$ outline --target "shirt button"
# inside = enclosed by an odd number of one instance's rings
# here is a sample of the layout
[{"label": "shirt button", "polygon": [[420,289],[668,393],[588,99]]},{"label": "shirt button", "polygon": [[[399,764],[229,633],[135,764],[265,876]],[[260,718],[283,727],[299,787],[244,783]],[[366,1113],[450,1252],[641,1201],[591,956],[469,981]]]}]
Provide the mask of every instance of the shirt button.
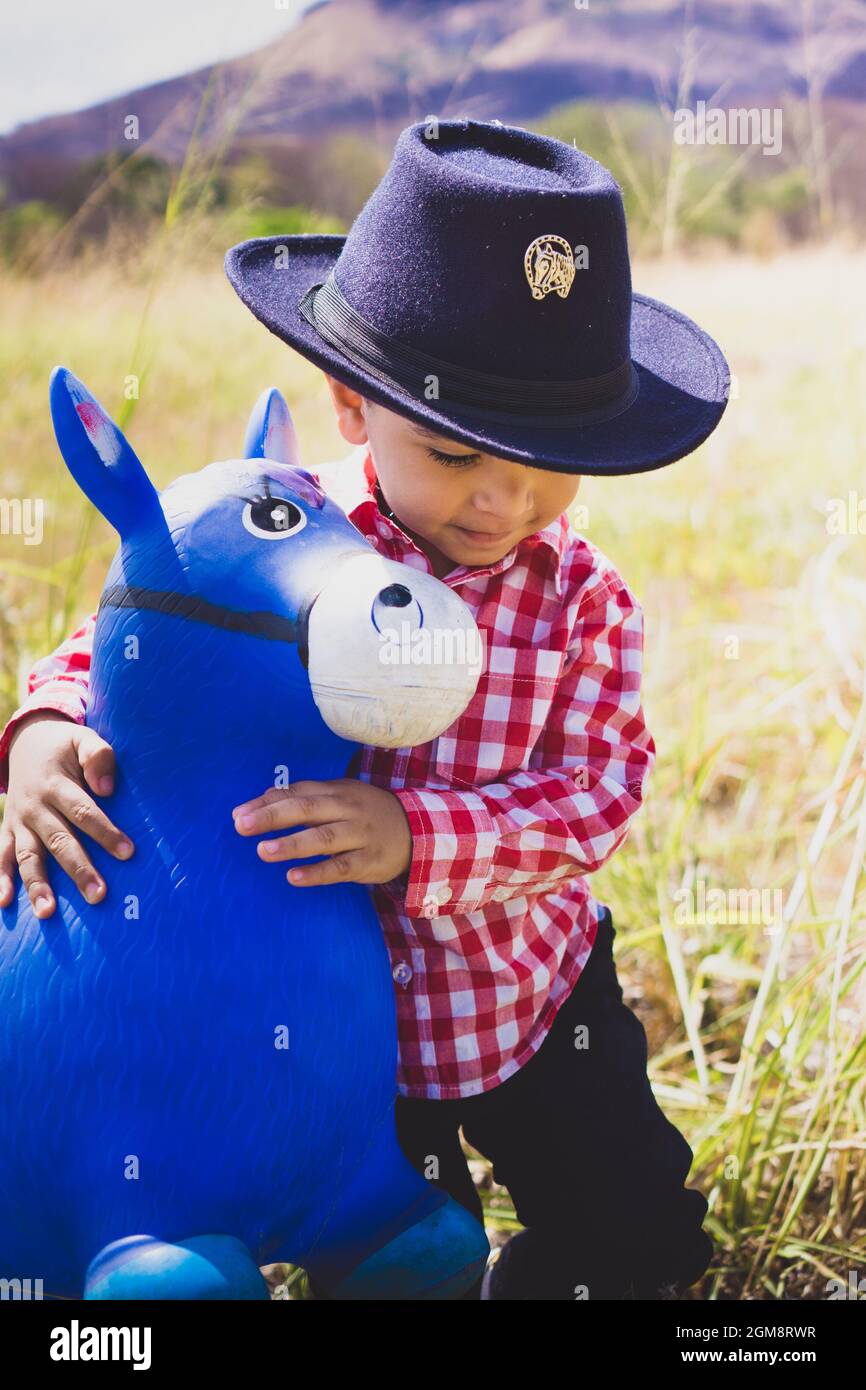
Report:
[{"label": "shirt button", "polygon": [[414,972],[406,961],[399,961],[392,971],[394,980],[405,989],[412,978]]},{"label": "shirt button", "polygon": [[428,918],[436,917],[439,912],[439,907],[448,901],[452,896],[452,890],[445,884],[433,884],[425,896],[422,905],[422,915]]},{"label": "shirt button", "polygon": [[495,889],[492,895],[494,900],[498,902],[503,902],[509,899],[510,891],[507,887],[500,887]]}]

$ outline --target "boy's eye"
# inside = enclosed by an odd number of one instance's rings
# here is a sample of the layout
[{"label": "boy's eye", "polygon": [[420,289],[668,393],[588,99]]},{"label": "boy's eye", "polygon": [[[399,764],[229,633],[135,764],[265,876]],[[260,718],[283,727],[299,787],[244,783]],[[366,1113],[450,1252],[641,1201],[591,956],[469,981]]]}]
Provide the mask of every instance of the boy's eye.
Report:
[{"label": "boy's eye", "polygon": [[431,458],[447,466],[460,467],[473,462],[480,456],[478,454],[458,455],[453,455],[432,447],[427,450]]}]

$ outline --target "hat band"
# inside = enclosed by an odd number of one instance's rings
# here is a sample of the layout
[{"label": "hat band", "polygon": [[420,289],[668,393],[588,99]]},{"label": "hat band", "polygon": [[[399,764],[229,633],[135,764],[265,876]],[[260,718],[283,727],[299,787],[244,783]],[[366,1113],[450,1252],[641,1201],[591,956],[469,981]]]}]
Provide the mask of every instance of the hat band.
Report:
[{"label": "hat band", "polygon": [[321,337],[359,367],[384,383],[426,402],[446,401],[464,415],[505,423],[549,427],[571,427],[603,422],[623,413],[634,401],[639,391],[639,378],[630,358],[611,371],[595,377],[555,381],[535,381],[479,372],[423,354],[379,331],[350,305],[335,282],[333,270],[325,281],[311,285],[298,304],[299,311]]}]

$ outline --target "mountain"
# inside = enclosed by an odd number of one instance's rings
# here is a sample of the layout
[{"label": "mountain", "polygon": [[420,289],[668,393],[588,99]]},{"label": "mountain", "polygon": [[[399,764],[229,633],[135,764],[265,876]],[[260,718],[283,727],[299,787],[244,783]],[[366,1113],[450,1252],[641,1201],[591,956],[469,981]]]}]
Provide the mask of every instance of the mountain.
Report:
[{"label": "mountain", "polygon": [[[556,105],[570,100],[624,98],[655,103],[663,98],[675,106],[684,60],[690,77],[687,102],[701,98],[726,105],[770,104],[807,93],[801,5],[784,0],[320,0],[280,39],[255,52],[104,101],[79,112],[56,115],[24,124],[0,139],[0,176],[8,202],[51,195],[80,161],[127,147],[123,123],[130,114],[138,117],[141,146],[171,163],[181,161],[195,126],[204,145],[299,142],[346,130],[390,149],[397,129],[430,113],[531,124]],[[826,98],[866,104],[866,0],[823,0],[814,7],[814,31],[810,40],[810,70]]]}]

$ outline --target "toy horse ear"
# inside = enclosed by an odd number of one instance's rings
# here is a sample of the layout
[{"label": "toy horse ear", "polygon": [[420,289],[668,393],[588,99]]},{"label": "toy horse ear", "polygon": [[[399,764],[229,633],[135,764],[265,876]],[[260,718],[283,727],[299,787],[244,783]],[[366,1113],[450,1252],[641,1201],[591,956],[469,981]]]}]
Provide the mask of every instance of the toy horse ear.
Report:
[{"label": "toy horse ear", "polygon": [[[325,496],[317,479],[300,466],[300,448],[289,408],[283,396],[277,388],[266,388],[259,397],[250,416],[244,442],[244,458],[248,460],[261,459],[269,461],[263,465],[263,471],[281,482],[315,508],[323,508]],[[286,474],[286,467],[292,471]]]},{"label": "toy horse ear", "polygon": [[64,367],[58,366],[52,371],[49,390],[50,409],[56,438],[67,467],[83,492],[122,536],[126,536],[159,505],[157,494],[143,467],[120,430],[79,379]]},{"label": "toy horse ear", "polygon": [[266,458],[294,467],[300,467],[300,451],[297,437],[287,402],[277,388],[266,388],[259,397],[252,411],[245,436],[243,457],[247,459]]}]

